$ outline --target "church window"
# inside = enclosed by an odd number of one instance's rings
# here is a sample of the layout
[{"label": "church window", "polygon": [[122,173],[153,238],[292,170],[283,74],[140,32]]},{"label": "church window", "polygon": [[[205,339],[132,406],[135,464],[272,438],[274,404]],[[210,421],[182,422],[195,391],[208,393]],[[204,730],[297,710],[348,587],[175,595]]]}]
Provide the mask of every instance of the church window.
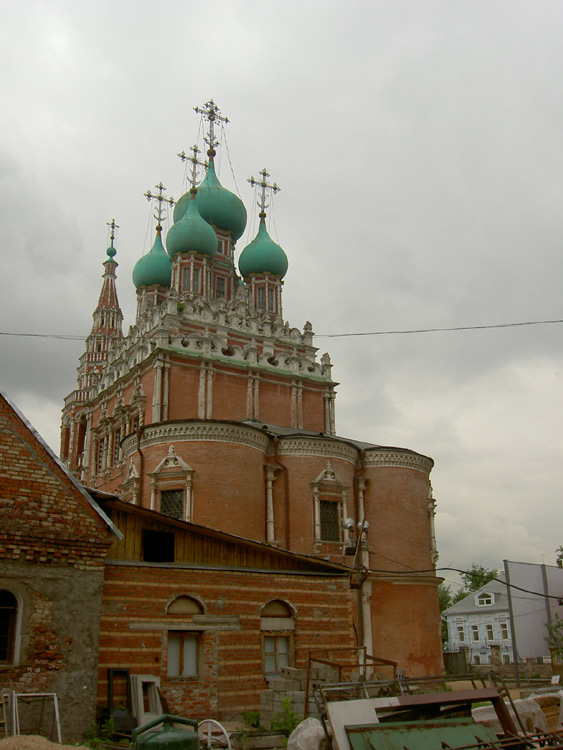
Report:
[{"label": "church window", "polygon": [[138,414],[132,419],[131,426],[131,432],[135,432],[139,429],[140,421],[139,415]]},{"label": "church window", "polygon": [[464,643],[465,641],[465,632],[463,624],[460,624],[456,626],[457,634],[457,639],[459,643]]},{"label": "church window", "polygon": [[480,639],[479,626],[477,625],[473,625],[471,626],[472,640],[475,641],[479,641]]},{"label": "church window", "polygon": [[185,293],[190,292],[190,267],[185,265],[182,269],[182,274],[181,291]]},{"label": "church window", "polygon": [[215,284],[215,296],[217,299],[226,297],[226,279],[223,277],[217,277]]},{"label": "church window", "polygon": [[313,499],[313,512],[314,538],[316,543],[348,543],[348,531],[342,529],[342,522],[347,516],[347,493],[348,489],[336,473],[330,461],[327,461],[326,467],[311,484]]},{"label": "church window", "polygon": [[262,287],[257,287],[256,292],[256,307],[261,310],[265,310],[265,289]]},{"label": "church window", "polygon": [[101,473],[104,467],[105,438],[101,437],[98,442],[97,451],[97,458],[96,462],[97,474]]},{"label": "church window", "polygon": [[203,608],[200,602],[196,599],[190,596],[179,596],[170,603],[167,609],[167,614],[180,614],[184,615],[203,614]]},{"label": "church window", "polygon": [[295,625],[293,611],[286,602],[279,600],[272,600],[265,605],[261,611],[262,652],[263,670],[265,675],[278,674],[283,666],[293,666],[294,658],[294,640],[293,636]]},{"label": "church window", "polygon": [[117,428],[114,432],[113,441],[113,463],[116,464],[119,462],[121,454],[121,448],[120,444],[121,438],[121,429]]},{"label": "church window", "polygon": [[268,311],[272,312],[275,311],[275,289],[273,288],[268,288]]},{"label": "church window", "polygon": [[494,631],[493,624],[488,622],[485,626],[485,630],[486,640],[491,641],[494,639]]},{"label": "church window", "polygon": [[175,558],[175,536],[174,532],[169,532],[144,529],[142,534],[143,554],[143,561],[148,562],[174,562]]},{"label": "church window", "polygon": [[167,654],[168,658],[167,673],[168,677],[194,677],[198,675],[199,669],[199,634],[191,632],[168,631],[168,645]]},{"label": "church window", "polygon": [[509,640],[509,634],[508,623],[506,622],[499,622],[500,632],[502,640]]},{"label": "church window", "polygon": [[506,653],[502,654],[502,662],[505,666],[506,665],[510,664],[510,654]]},{"label": "church window", "polygon": [[340,530],[339,507],[337,502],[333,500],[326,500],[320,499],[321,540],[326,541],[340,541]]},{"label": "church window", "polygon": [[160,512],[173,518],[179,519],[183,519],[184,494],[182,489],[176,489],[174,490],[164,490],[160,492]]},{"label": "church window", "polygon": [[201,269],[198,267],[193,267],[193,286],[192,291],[195,293],[200,293],[201,289]]},{"label": "church window", "polygon": [[0,664],[9,664],[14,662],[16,632],[17,610],[17,601],[14,595],[10,591],[4,590],[0,590]]},{"label": "church window", "polygon": [[475,654],[473,657],[473,664],[478,665],[482,664],[481,663],[481,658],[479,654]]}]

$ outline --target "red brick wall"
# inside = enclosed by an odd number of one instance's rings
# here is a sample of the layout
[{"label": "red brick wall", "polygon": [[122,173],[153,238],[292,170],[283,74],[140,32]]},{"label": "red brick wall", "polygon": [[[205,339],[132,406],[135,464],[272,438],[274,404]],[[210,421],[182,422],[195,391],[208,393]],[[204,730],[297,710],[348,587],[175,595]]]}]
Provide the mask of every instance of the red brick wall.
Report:
[{"label": "red brick wall", "polygon": [[[258,710],[259,692],[268,686],[261,672],[260,608],[270,599],[281,598],[289,602],[296,611],[295,626],[296,666],[305,666],[308,650],[313,648],[355,645],[354,640],[350,594],[347,578],[297,575],[269,572],[201,570],[145,566],[107,564],[101,627],[98,690],[98,705],[103,708],[106,704],[107,667],[128,668],[132,673],[160,675],[162,692],[169,702],[170,711],[198,719],[217,715],[225,719],[242,710]],[[237,615],[241,626],[238,630],[209,629],[201,631],[201,668],[199,678],[170,678],[166,677],[167,659],[167,623],[178,620],[178,616],[166,615],[167,603],[181,594],[199,597],[203,603],[206,615]],[[146,629],[131,629],[130,624],[148,622]]]},{"label": "red brick wall", "polygon": [[2,449],[0,468],[0,558],[15,562],[62,563],[101,570],[111,539],[107,527],[41,444],[20,420],[4,399],[0,398],[0,444]]},{"label": "red brick wall", "polygon": [[[108,526],[92,508],[49,453],[4,399],[0,396],[0,447],[2,458],[0,465],[0,588],[10,591],[17,601],[17,627],[14,642],[16,646],[12,664],[0,668],[0,686],[19,692],[55,692],[58,696],[64,742],[79,739],[94,718],[95,675],[104,560],[112,540]],[[22,725],[25,732],[31,727]]]}]

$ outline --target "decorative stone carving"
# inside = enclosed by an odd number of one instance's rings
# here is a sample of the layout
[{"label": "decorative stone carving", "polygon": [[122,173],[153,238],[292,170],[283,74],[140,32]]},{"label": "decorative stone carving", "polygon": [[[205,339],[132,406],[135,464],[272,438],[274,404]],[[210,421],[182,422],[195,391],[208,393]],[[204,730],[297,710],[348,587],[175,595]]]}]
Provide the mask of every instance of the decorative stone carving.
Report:
[{"label": "decorative stone carving", "polygon": [[406,450],[395,449],[389,450],[382,448],[366,449],[365,456],[365,468],[380,467],[407,468],[422,472],[429,475],[434,464],[433,460],[425,456]]},{"label": "decorative stone carving", "polygon": [[[215,422],[210,423],[202,421],[159,425],[146,427],[141,438],[141,448],[162,443],[192,441],[202,441],[225,442],[246,446],[257,450],[266,455],[270,439],[269,436],[255,428],[249,426]],[[130,435],[123,443],[123,451],[126,456],[130,455],[136,448],[136,436]]]},{"label": "decorative stone carving", "polygon": [[278,452],[280,456],[286,455],[305,456],[312,455],[322,457],[343,459],[355,465],[358,454],[358,450],[355,446],[336,439],[322,439],[304,436],[294,437],[281,438]]}]

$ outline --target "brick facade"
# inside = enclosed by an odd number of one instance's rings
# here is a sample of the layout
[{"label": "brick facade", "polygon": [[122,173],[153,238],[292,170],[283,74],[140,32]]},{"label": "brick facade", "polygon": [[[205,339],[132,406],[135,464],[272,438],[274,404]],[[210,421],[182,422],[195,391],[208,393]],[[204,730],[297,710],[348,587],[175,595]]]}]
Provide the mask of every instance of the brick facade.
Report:
[{"label": "brick facade", "polygon": [[[291,551],[351,565],[358,525],[364,520],[371,526],[361,545],[361,597],[353,596],[358,636],[371,654],[393,660],[415,677],[441,672],[434,508],[429,477],[433,460],[404,448],[388,447],[337,437],[335,415],[336,386],[328,353],[318,357],[312,325],[294,328],[281,316],[286,254],[270,240],[268,253],[281,260],[268,271],[256,257],[247,271],[235,265],[235,244],[242,231],[245,209],[233,194],[221,205],[221,187],[213,197],[192,191],[178,201],[171,233],[183,233],[179,208],[193,202],[205,212],[214,199],[213,226],[220,246],[217,252],[205,247],[172,242],[170,287],[147,278],[137,284],[137,315],[127,335],[123,337],[117,299],[113,242],[104,265],[103,286],[79,371],[78,388],[67,397],[63,411],[61,457],[85,485],[115,494],[131,505],[169,514],[186,521]],[[260,212],[260,231],[264,238],[265,212]],[[210,147],[210,171],[215,150]]]},{"label": "brick facade", "polygon": [[56,692],[59,698],[63,736],[67,740],[80,738],[94,717],[95,676],[105,559],[113,537],[106,520],[60,466],[50,452],[6,398],[0,394],[0,589],[16,601],[6,658],[0,664],[0,687],[19,692]]}]

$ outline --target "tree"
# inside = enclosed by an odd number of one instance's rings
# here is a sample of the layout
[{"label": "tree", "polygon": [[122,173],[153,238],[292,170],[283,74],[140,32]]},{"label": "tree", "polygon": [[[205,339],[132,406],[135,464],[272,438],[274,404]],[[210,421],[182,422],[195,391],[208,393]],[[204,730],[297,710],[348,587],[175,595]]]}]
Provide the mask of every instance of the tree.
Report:
[{"label": "tree", "polygon": [[498,576],[498,570],[494,569],[488,569],[483,566],[473,563],[470,569],[460,574],[464,584],[464,596],[479,589],[491,580]]},{"label": "tree", "polygon": [[546,623],[546,628],[548,632],[546,639],[548,645],[553,654],[559,658],[563,658],[563,620],[556,614],[554,619],[550,622]]},{"label": "tree", "polygon": [[559,567],[563,567],[563,545],[561,545],[555,550],[556,554],[556,563]]}]

